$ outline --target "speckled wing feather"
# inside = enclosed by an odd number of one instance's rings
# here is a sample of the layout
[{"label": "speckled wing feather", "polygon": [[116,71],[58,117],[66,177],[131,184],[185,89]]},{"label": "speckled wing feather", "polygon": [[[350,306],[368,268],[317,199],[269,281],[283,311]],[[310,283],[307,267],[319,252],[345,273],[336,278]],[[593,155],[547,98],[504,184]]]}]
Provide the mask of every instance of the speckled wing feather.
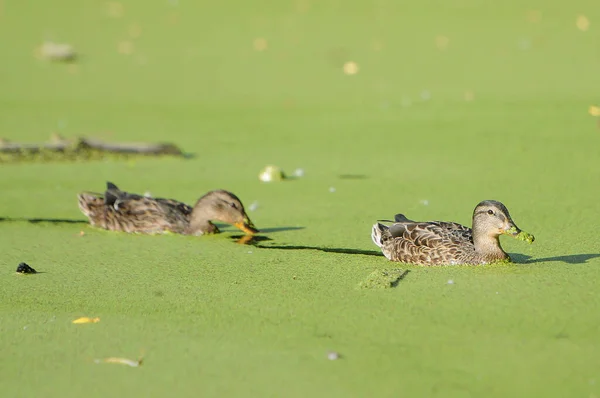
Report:
[{"label": "speckled wing feather", "polygon": [[434,265],[466,263],[474,253],[472,241],[472,230],[455,222],[419,222],[397,223],[390,226],[389,231],[392,237],[386,241],[382,249],[388,253],[391,260],[418,264]]},{"label": "speckled wing feather", "polygon": [[[110,229],[128,232],[136,232],[150,234],[165,232],[183,233],[189,224],[189,215],[188,206],[176,201],[165,199],[157,199],[149,198],[137,195],[129,195],[126,197],[120,198],[116,201],[114,206],[106,206],[106,221]],[[182,212],[183,208],[187,212]]]},{"label": "speckled wing feather", "polygon": [[135,232],[149,234],[171,232],[184,234],[189,224],[189,217],[192,211],[192,206],[171,199],[157,198],[152,198],[120,191],[114,184],[108,183],[106,191],[104,195],[92,193],[80,193],[79,198],[79,206],[83,213],[89,218],[92,225],[101,228],[131,233]]}]

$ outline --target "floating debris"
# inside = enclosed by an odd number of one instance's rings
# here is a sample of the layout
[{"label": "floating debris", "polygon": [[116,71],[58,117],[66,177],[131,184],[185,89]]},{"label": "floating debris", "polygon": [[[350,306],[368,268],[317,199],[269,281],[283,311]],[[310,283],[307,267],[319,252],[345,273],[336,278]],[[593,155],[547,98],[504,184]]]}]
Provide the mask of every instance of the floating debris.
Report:
[{"label": "floating debris", "polygon": [[253,43],[253,46],[255,50],[261,52],[267,50],[268,46],[268,43],[266,39],[262,38],[256,38]]},{"label": "floating debris", "polygon": [[420,203],[425,206],[428,206],[429,205],[429,201],[427,200],[421,200]]},{"label": "floating debris", "polygon": [[124,8],[122,4],[118,2],[114,1],[113,1],[106,3],[107,7],[107,12],[110,17],[115,18],[121,18],[124,14]]},{"label": "floating debris", "polygon": [[359,68],[358,64],[352,61],[348,61],[350,62],[346,62],[343,67],[343,70],[346,75],[354,75],[358,73],[359,72]]},{"label": "floating debris", "polygon": [[79,236],[83,237],[84,235],[85,237],[85,232],[82,230],[81,230],[78,235]]},{"label": "floating debris", "polygon": [[384,43],[378,40],[374,40],[372,43],[372,46],[371,46],[373,50],[374,51],[378,52],[383,50],[384,46]]},{"label": "floating debris", "polygon": [[598,117],[600,116],[600,107],[592,105],[592,106],[589,107],[589,114],[593,116]]},{"label": "floating debris", "polygon": [[330,187],[329,190],[330,193],[332,193],[336,192],[336,188],[334,187]]},{"label": "floating debris", "polygon": [[185,157],[186,156],[176,145],[169,143],[106,143],[96,139],[86,138],[80,138],[72,140],[66,139],[54,134],[48,143],[34,144],[13,143],[7,140],[0,139],[0,163],[7,162],[69,160],[73,161],[102,159],[108,156],[126,157],[135,156],[157,156],[168,155]]},{"label": "floating debris", "polygon": [[130,55],[134,50],[134,43],[128,40],[124,40],[119,42],[117,46],[117,50],[119,54],[128,55]]},{"label": "floating debris", "polygon": [[365,289],[384,289],[396,287],[401,280],[408,274],[409,270],[395,269],[385,269],[383,270],[377,270],[368,275],[366,279],[358,285],[359,287]]},{"label": "floating debris", "polygon": [[129,26],[129,34],[130,38],[135,39],[141,36],[142,32],[142,30],[141,26],[135,23]]},{"label": "floating debris", "polygon": [[330,360],[337,360],[341,358],[341,355],[338,353],[334,351],[331,351],[327,353],[327,359]]},{"label": "floating debris", "polygon": [[435,41],[436,47],[440,50],[446,50],[449,44],[449,39],[447,36],[443,35],[438,35],[437,37],[436,35]]},{"label": "floating debris", "polygon": [[531,39],[527,38],[521,38],[523,39],[519,39],[518,44],[519,49],[524,51],[528,50],[532,47],[532,43]]},{"label": "floating debris", "polygon": [[259,172],[259,179],[264,182],[282,181],[285,177],[284,173],[278,166],[269,165]]},{"label": "floating debris", "polygon": [[36,270],[31,267],[27,264],[23,262],[19,264],[16,270],[17,273],[24,274],[36,274],[37,272]]},{"label": "floating debris", "polygon": [[294,176],[299,178],[303,177],[305,173],[304,169],[300,168],[298,168],[294,170],[293,175]]},{"label": "floating debris", "polygon": [[256,201],[254,201],[248,206],[248,210],[251,211],[256,211],[258,209],[259,205],[260,204]]},{"label": "floating debris", "polygon": [[52,61],[65,62],[76,60],[75,59],[77,55],[72,45],[63,43],[57,43],[50,41],[46,41],[38,48],[38,53],[41,58]]},{"label": "floating debris", "polygon": [[527,13],[527,21],[531,23],[538,23],[541,21],[542,17],[542,15],[540,11],[538,10],[529,10]]},{"label": "floating debris", "polygon": [[89,317],[81,317],[72,321],[73,324],[81,324],[94,323],[98,323],[100,320],[100,318],[98,317],[93,318]]},{"label": "floating debris", "polygon": [[454,282],[452,279],[449,279],[447,282],[447,284],[451,285],[455,283]]},{"label": "floating debris", "polygon": [[115,357],[108,357],[110,358],[99,359],[95,359],[94,362],[98,364],[101,363],[109,363],[126,365],[132,367],[137,367],[141,366],[143,362],[143,358],[141,358],[137,360],[133,360],[125,358]]},{"label": "floating debris", "polygon": [[589,19],[584,15],[579,15],[577,18],[576,23],[576,27],[581,31],[586,31],[589,29],[590,23]]}]

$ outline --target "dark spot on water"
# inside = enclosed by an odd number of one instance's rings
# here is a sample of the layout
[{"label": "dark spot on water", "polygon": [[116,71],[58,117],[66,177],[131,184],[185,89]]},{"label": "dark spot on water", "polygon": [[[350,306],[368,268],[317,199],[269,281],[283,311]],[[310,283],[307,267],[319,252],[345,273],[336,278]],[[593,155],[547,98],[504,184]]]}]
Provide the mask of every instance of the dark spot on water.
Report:
[{"label": "dark spot on water", "polygon": [[19,264],[16,270],[17,273],[26,274],[36,274],[37,272],[36,270],[31,267],[27,264],[23,262]]}]

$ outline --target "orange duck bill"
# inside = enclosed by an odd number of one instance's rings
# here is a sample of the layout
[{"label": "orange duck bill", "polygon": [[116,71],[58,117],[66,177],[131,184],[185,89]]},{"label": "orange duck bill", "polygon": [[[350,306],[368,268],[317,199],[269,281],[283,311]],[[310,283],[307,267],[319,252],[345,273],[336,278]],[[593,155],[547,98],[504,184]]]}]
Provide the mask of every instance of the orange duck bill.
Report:
[{"label": "orange duck bill", "polygon": [[247,234],[254,234],[259,232],[259,231],[254,225],[247,215],[245,215],[243,221],[235,223],[234,225],[241,230]]}]

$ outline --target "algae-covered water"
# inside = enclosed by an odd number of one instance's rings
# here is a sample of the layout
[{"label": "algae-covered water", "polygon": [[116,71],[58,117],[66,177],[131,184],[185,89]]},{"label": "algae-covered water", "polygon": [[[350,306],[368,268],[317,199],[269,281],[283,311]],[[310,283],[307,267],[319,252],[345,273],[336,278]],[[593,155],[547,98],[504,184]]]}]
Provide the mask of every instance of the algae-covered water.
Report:
[{"label": "algae-covered water", "polygon": [[[109,141],[172,141],[195,158],[0,164],[0,385],[5,396],[253,396],[600,397],[600,246],[599,237],[600,128],[588,108],[600,105],[600,8],[591,0],[558,3],[506,1],[395,2],[379,1],[150,2],[138,0],[108,2],[63,0],[58,2],[0,1],[0,138],[26,142],[46,141],[53,131],[69,138],[85,135]],[[128,191],[193,202],[211,188],[229,189],[242,199],[263,238],[254,245],[235,244],[241,232],[224,225],[222,235],[203,237],[128,235],[90,229],[76,206],[78,191],[102,191],[107,180]],[[413,219],[454,221],[469,225],[474,205],[487,198],[504,202],[518,227],[536,236],[533,245],[504,236],[500,240],[515,264],[478,267],[421,267],[388,263],[369,239],[372,223],[402,213]],[[44,40],[70,43],[82,54],[75,63],[53,63],[36,58],[33,50]],[[257,176],[266,165],[279,165],[292,179],[264,184]],[[360,288],[382,272],[402,270],[386,289]],[[140,367],[94,361],[113,357],[144,360]],[[35,275],[17,275],[14,271],[21,261],[40,271]],[[97,323],[71,324],[80,317],[101,318]]]}]

